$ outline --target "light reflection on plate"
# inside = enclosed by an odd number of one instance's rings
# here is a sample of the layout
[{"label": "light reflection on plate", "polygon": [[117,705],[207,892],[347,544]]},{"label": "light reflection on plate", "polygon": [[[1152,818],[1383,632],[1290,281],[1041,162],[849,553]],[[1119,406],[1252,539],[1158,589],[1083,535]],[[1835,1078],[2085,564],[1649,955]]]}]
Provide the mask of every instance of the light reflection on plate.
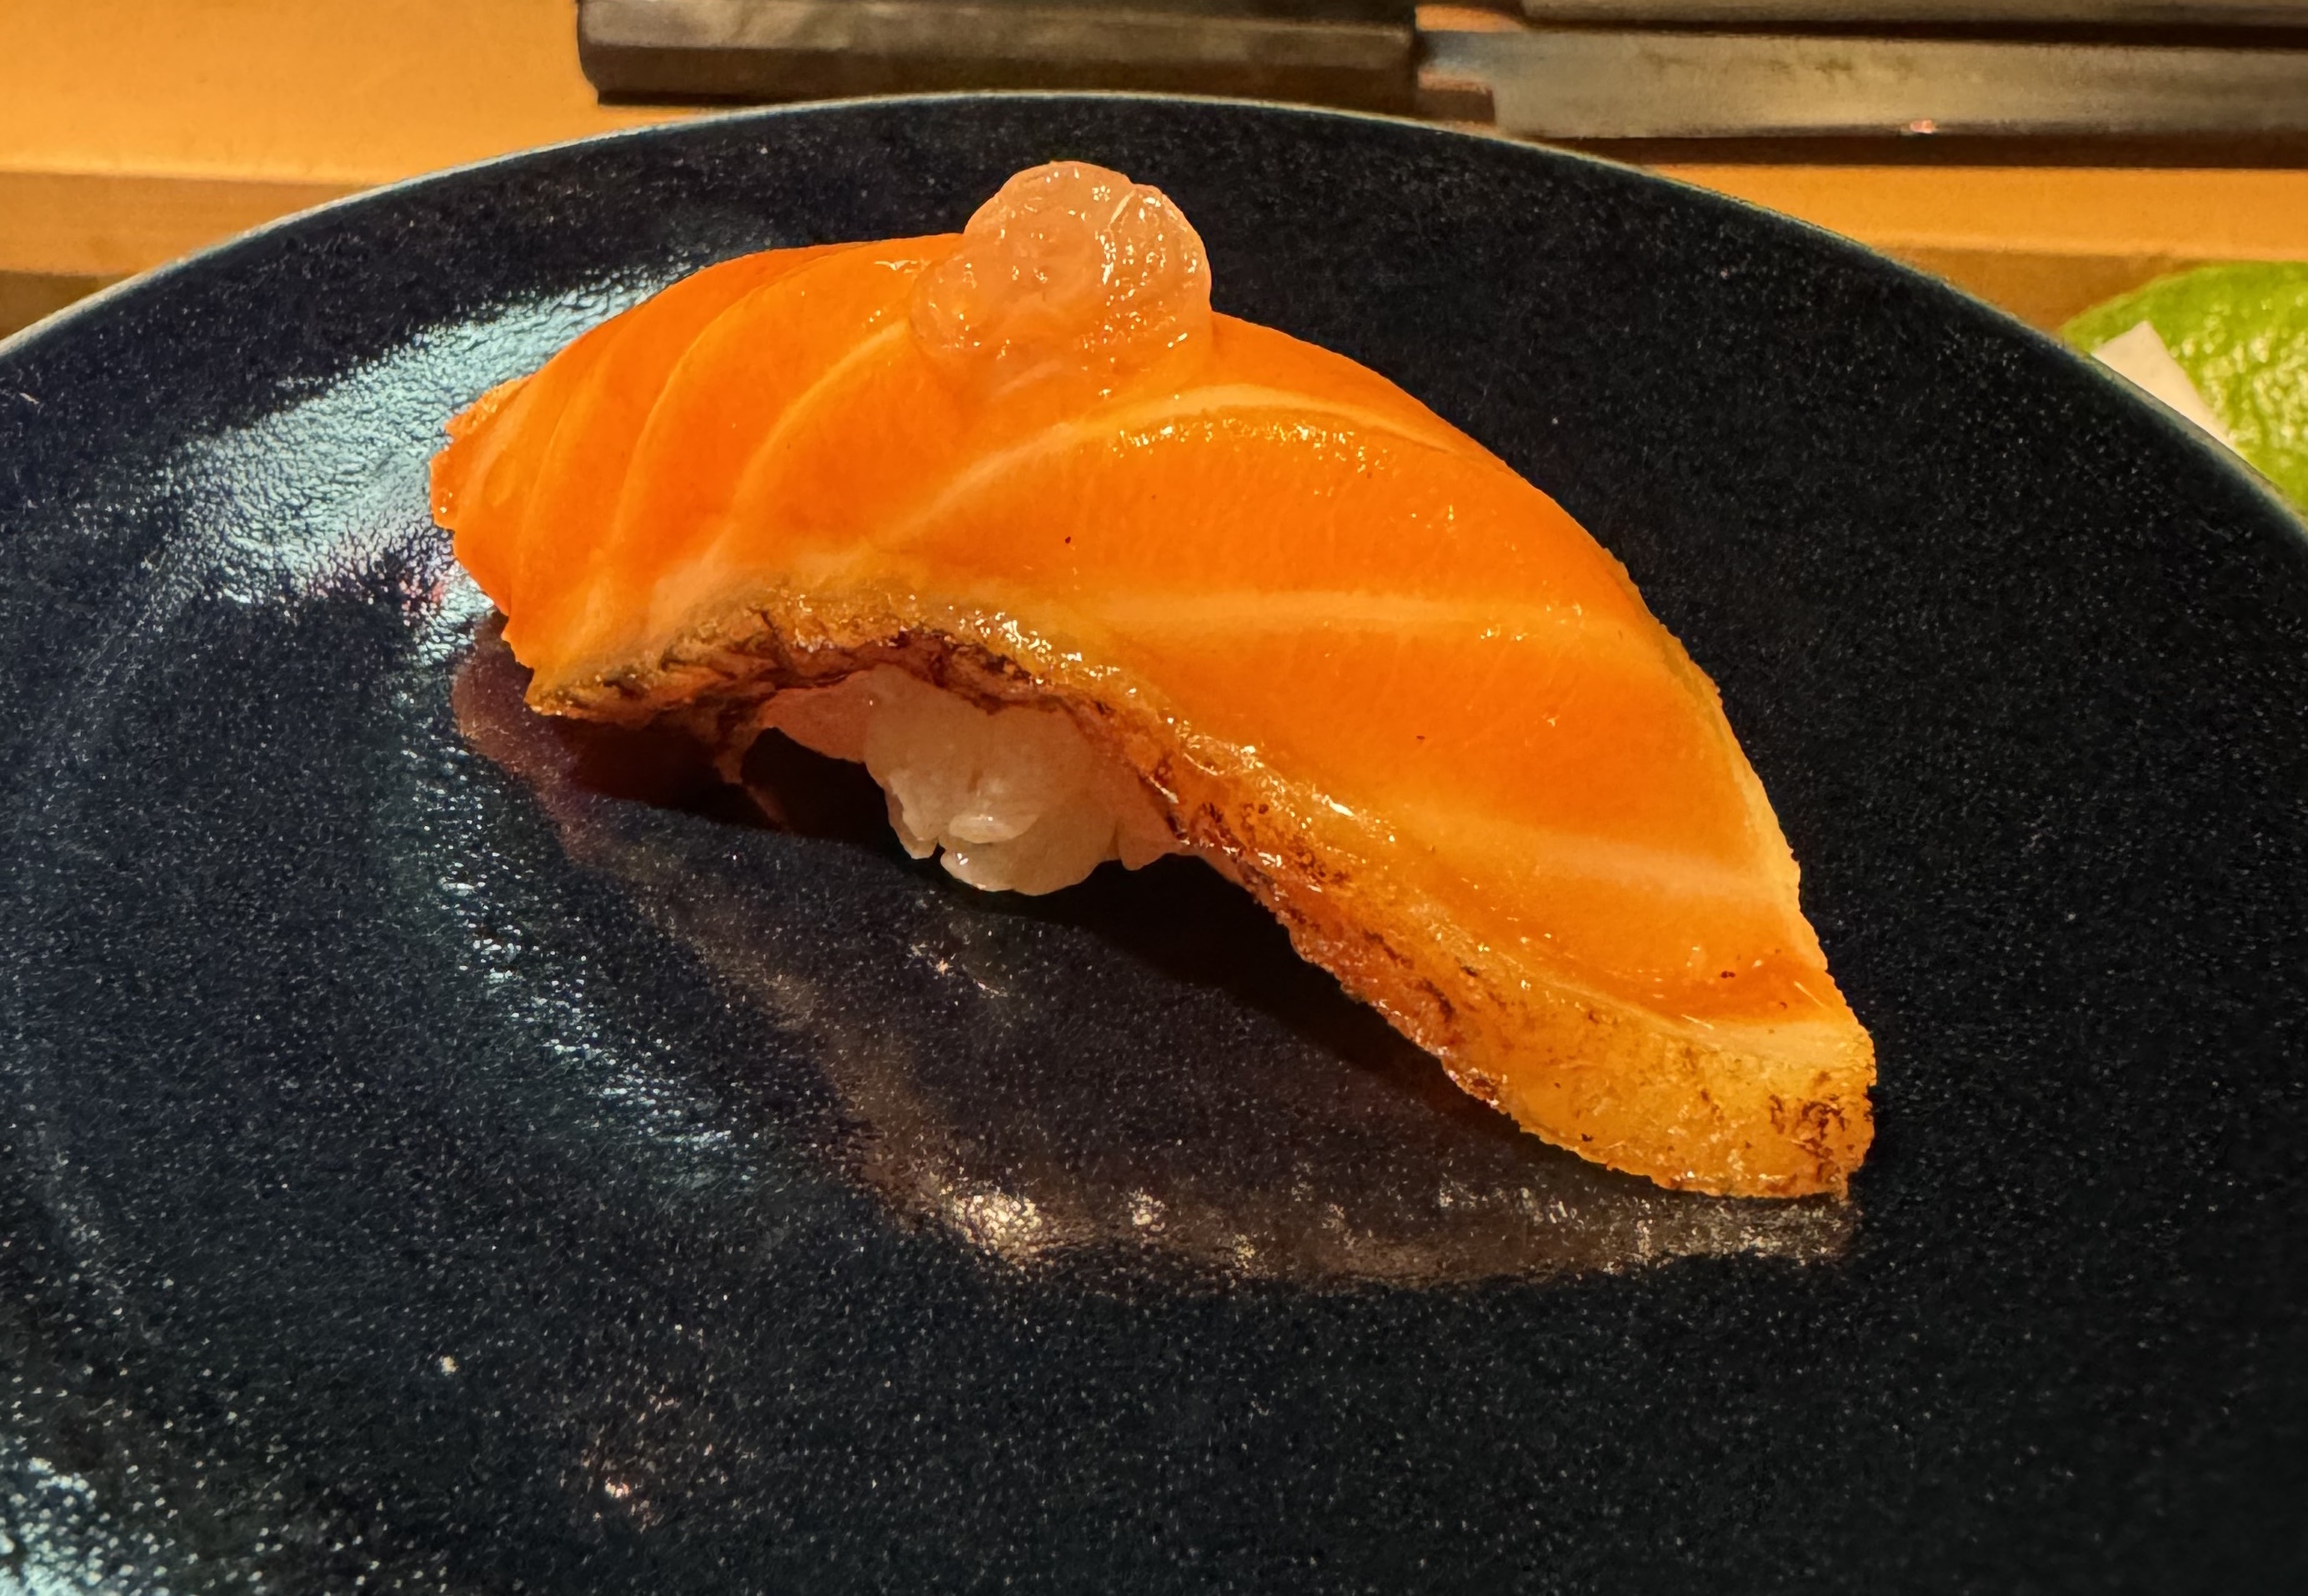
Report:
[{"label": "light reflection on plate", "polygon": [[[766,740],[746,768],[751,797],[715,782],[702,753],[665,733],[628,733],[534,716],[520,699],[527,677],[489,626],[458,672],[453,703],[464,737],[531,788],[574,861],[617,880],[651,923],[693,951],[731,992],[805,1039],[856,1131],[845,1149],[851,1171],[903,1223],[928,1223],[1003,1262],[1184,1266],[1192,1274],[1331,1286],[1360,1282],[1445,1283],[1623,1268],[1679,1257],[1745,1254],[1816,1261],[1841,1252],[1856,1223],[1848,1203],[1744,1201],[1667,1192],[1549,1148],[1452,1087],[1438,1067],[1295,956],[1262,912],[1198,862],[1173,859],[1132,877],[1114,868],[1046,900],[977,895],[897,858],[864,772]],[[947,1010],[930,1046],[860,1000],[826,959],[825,927],[748,876],[742,857],[756,807],[830,846],[876,846],[921,881],[918,922],[894,928]],[[1085,931],[1165,973],[1173,1014],[1107,1014],[1071,957]],[[720,819],[733,845],[700,858],[633,820],[638,802],[701,809]],[[1180,1036],[1149,1069],[1146,1043],[1165,1028]]]}]

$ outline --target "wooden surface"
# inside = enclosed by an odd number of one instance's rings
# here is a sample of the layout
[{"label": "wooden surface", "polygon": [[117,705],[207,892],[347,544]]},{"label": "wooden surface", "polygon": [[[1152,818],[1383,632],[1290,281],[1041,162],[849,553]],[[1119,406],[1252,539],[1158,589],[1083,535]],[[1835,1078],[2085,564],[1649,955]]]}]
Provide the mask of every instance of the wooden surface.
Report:
[{"label": "wooden surface", "polygon": [[599,107],[575,61],[573,4],[555,0],[0,0],[0,271],[111,277],[144,269],[269,219],[366,186],[531,146],[662,120],[679,112]]},{"label": "wooden surface", "polygon": [[[570,0],[0,0],[0,332],[98,283],[138,271],[271,218],[382,182],[515,150],[692,113],[600,106],[577,67]],[[2308,259],[2308,171],[1751,165],[1675,165],[1659,169],[1828,227],[1924,265],[2045,326],[2175,265],[2212,259]]]}]

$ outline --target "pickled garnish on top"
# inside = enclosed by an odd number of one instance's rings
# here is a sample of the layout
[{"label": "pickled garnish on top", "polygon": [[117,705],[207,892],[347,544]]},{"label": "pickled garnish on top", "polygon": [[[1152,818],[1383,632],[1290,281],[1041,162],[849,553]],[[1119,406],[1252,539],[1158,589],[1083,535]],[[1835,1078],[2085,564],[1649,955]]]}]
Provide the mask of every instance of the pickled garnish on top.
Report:
[{"label": "pickled garnish on top", "polygon": [[1087,374],[1105,394],[1157,366],[1174,370],[1208,348],[1211,328],[1210,273],[1201,239],[1161,192],[1097,166],[1064,161],[1020,172],[971,217],[957,250],[923,272],[915,285],[910,320],[923,348],[940,366],[997,393],[1055,374]]}]

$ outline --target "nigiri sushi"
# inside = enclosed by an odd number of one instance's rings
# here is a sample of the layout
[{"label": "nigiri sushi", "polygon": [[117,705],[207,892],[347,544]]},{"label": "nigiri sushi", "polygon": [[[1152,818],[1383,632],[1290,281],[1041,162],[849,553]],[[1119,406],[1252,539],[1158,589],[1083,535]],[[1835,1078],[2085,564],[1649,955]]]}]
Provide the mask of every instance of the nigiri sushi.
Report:
[{"label": "nigiri sushi", "polygon": [[1052,891],[1105,862],[1197,854],[1259,898],[1309,957],[1438,1059],[1458,1084],[1552,1144],[1666,1186],[1743,1197],[1842,1191],[1872,1139],[1873,1051],[1800,907],[1796,864],[1709,681],[1644,605],[1623,568],[1551,499],[1397,386],[1343,356],[1211,309],[1210,262],[1195,230],[1159,191],[1070,161],[1018,173],[954,235],[770,251],[706,268],[597,328],[454,418],[433,470],[433,508],[461,564],[500,610],[534,709],[633,725],[664,718],[705,739],[735,780],[748,746],[768,730],[869,768],[906,848],[984,888]]}]

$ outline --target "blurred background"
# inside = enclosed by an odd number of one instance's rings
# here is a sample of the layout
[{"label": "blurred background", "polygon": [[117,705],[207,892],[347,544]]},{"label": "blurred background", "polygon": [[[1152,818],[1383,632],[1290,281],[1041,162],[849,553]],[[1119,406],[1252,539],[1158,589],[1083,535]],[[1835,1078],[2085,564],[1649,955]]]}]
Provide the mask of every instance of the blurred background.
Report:
[{"label": "blurred background", "polygon": [[2106,358],[2308,501],[2308,0],[1497,0],[1449,7],[1375,0],[0,0],[0,336],[102,287],[275,217],[383,182],[528,146],[744,104],[934,89],[1087,87],[1245,95],[1425,117],[1628,159],[1797,216],[1900,257]]}]

